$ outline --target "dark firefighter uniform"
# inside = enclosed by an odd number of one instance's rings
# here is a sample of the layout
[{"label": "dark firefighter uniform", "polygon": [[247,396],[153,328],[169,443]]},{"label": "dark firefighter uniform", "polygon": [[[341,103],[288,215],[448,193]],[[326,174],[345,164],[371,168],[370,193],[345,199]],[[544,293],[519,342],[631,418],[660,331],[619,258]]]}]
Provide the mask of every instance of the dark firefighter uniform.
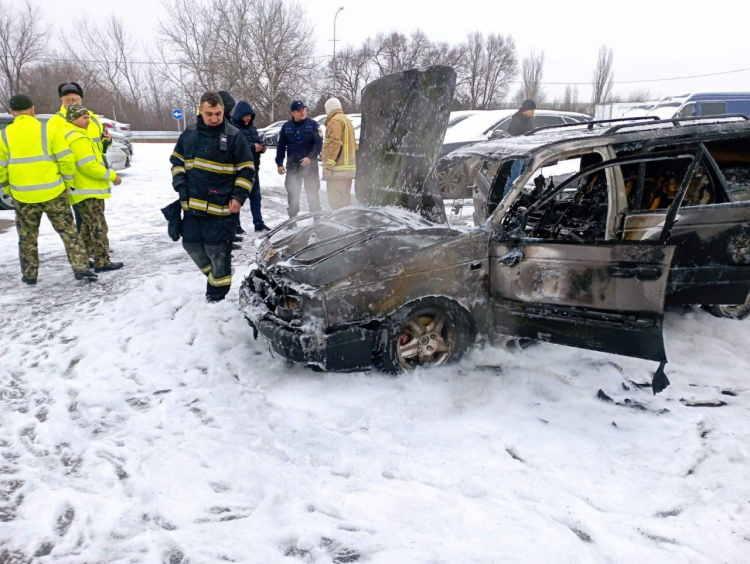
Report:
[{"label": "dark firefighter uniform", "polygon": [[229,211],[230,199],[236,199],[243,205],[252,190],[255,173],[255,168],[250,150],[241,133],[233,126],[225,122],[217,126],[207,126],[199,114],[196,124],[190,126],[182,133],[170,158],[172,166],[173,186],[177,192],[185,215],[182,226],[183,246],[207,279],[206,297],[210,301],[220,301],[228,293],[231,283],[231,242],[235,233],[235,221]]}]

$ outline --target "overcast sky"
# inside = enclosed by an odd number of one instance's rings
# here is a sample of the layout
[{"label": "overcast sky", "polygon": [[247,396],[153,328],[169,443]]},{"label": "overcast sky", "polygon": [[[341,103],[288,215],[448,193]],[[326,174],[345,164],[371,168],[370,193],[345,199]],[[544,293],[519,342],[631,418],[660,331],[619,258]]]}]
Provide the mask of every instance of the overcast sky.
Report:
[{"label": "overcast sky", "polygon": [[[750,67],[750,43],[747,23],[750,10],[746,1],[715,0],[711,2],[687,0],[659,0],[651,2],[609,2],[602,0],[537,0],[532,2],[492,0],[310,0],[300,2],[317,35],[319,55],[332,54],[333,17],[339,6],[345,7],[336,20],[338,45],[359,45],[368,35],[395,30],[406,33],[420,27],[432,39],[456,43],[464,40],[468,33],[477,30],[487,33],[512,34],[521,59],[533,50],[546,52],[544,82],[580,83],[581,98],[589,98],[591,76],[599,47],[605,43],[614,50],[615,81],[667,78],[721,72]],[[158,0],[86,0],[73,4],[57,0],[31,0],[42,6],[46,20],[56,25],[84,13],[94,22],[104,20],[112,11],[121,17],[132,35],[146,42],[152,40],[158,18],[165,14]],[[691,91],[750,91],[750,71],[719,76],[673,81],[615,85],[615,91],[625,93],[645,87],[657,96]],[[552,96],[561,94],[565,87],[550,84],[546,87]]]}]

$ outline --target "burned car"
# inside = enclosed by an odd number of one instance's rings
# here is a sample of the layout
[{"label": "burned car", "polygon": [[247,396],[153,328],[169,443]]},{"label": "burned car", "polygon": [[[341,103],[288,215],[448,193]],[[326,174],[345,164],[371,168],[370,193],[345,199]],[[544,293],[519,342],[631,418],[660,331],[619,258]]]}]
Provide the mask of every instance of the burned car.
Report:
[{"label": "burned car", "polygon": [[[630,121],[599,122],[542,130],[523,137],[490,141],[461,149],[450,155],[466,168],[463,177],[474,193],[476,228],[453,229],[447,223],[434,172],[452,88],[449,71],[430,69],[385,78],[370,85],[363,94],[363,127],[356,195],[368,205],[296,218],[274,229],[260,245],[256,267],[244,282],[240,294],[241,308],[254,329],[283,357],[329,370],[350,371],[375,367],[390,372],[443,364],[461,356],[481,334],[491,342],[507,342],[509,335],[658,361],[654,382],[655,393],[668,383],[664,374],[663,314],[666,303],[707,303],[727,315],[740,318],[750,290],[750,203],[740,193],[750,182],[750,126],[745,119],[721,118],[646,123]],[[390,123],[382,124],[387,108],[398,107]],[[430,123],[421,112],[427,104]]]}]

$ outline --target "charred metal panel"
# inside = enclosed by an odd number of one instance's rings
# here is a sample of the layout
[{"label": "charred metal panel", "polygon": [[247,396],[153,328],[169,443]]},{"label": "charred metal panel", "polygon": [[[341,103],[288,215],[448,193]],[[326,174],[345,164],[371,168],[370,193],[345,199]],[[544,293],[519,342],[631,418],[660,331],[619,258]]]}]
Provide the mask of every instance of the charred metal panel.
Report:
[{"label": "charred metal panel", "polygon": [[477,317],[485,318],[487,306],[489,275],[487,256],[487,244],[488,236],[485,232],[479,231],[461,236],[415,253],[407,260],[364,271],[349,280],[339,283],[326,291],[327,325],[332,326],[355,322],[382,319],[406,303],[428,296],[441,296],[453,299]]},{"label": "charred metal panel", "polygon": [[436,166],[446,129],[455,88],[456,74],[452,67],[436,66],[422,71],[414,69],[384,77],[367,85],[363,91],[361,108],[362,120],[360,145],[357,157],[356,194],[358,201],[369,206],[399,206],[417,212],[427,219],[437,223],[446,223],[446,216],[437,181]]},{"label": "charred metal panel", "polygon": [[[540,303],[591,308],[624,312],[644,312],[658,314],[662,312],[667,279],[673,248],[660,245],[625,244],[621,243],[580,245],[551,242],[523,243],[514,248],[504,244],[493,245],[491,255],[491,293],[493,297],[504,298],[525,303]],[[503,258],[519,251],[523,255],[516,264],[510,264]]]},{"label": "charred metal panel", "polygon": [[609,312],[601,313],[576,309],[533,306],[506,301],[498,301],[493,304],[494,324],[493,331],[490,336],[493,340],[499,340],[502,336],[511,335],[586,349],[617,354],[661,362],[666,361],[662,330],[663,321],[662,317],[647,319],[640,318],[633,315],[613,314]]}]

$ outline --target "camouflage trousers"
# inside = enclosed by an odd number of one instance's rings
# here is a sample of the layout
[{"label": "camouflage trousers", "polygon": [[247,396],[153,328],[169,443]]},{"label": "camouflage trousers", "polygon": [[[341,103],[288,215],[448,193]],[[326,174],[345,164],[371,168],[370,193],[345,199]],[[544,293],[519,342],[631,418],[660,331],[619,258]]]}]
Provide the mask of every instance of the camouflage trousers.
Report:
[{"label": "camouflage trousers", "polygon": [[67,196],[64,192],[58,197],[46,202],[30,204],[13,200],[16,213],[16,226],[19,237],[19,253],[22,275],[29,280],[36,280],[38,276],[39,265],[38,248],[38,236],[42,215],[46,214],[56,232],[60,235],[65,247],[68,259],[74,271],[83,271],[88,270],[88,265],[85,247],[76,229],[70,207],[67,200]]},{"label": "camouflage trousers", "polygon": [[81,222],[79,234],[83,242],[89,257],[93,257],[95,267],[101,268],[110,264],[109,250],[108,229],[104,213],[105,211],[105,200],[97,198],[88,198],[76,204],[75,207],[81,218]]}]

